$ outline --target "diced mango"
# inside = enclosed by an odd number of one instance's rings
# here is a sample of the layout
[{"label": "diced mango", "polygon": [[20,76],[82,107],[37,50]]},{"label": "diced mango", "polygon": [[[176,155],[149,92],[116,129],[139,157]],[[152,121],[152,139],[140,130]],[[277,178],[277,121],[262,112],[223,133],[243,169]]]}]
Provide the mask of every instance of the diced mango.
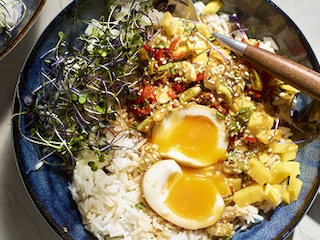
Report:
[{"label": "diced mango", "polygon": [[296,155],[298,150],[298,146],[299,145],[291,143],[293,144],[289,144],[287,152],[281,153],[279,154],[281,158],[282,161],[290,161],[295,159],[296,157]]},{"label": "diced mango", "polygon": [[173,36],[177,33],[178,33],[181,27],[181,26],[180,22],[173,17],[170,12],[165,12],[163,15],[163,17],[160,24],[161,24],[161,26],[169,38]]},{"label": "diced mango", "polygon": [[302,181],[295,176],[290,176],[289,181],[288,187],[287,188],[290,195],[290,201],[296,201],[298,199],[303,183]]},{"label": "diced mango", "polygon": [[242,188],[241,187],[242,182],[241,178],[230,178],[228,179],[229,183],[229,184],[233,190],[237,191]]},{"label": "diced mango", "polygon": [[251,115],[247,128],[247,129],[251,131],[251,133],[255,135],[260,133],[263,130],[270,130],[272,127],[274,122],[274,118],[266,113],[255,111],[257,112],[252,112]]},{"label": "diced mango", "polygon": [[[234,113],[238,113],[241,108],[250,108],[250,110],[253,106],[253,101],[250,100],[250,98],[240,97],[236,98],[234,98],[233,105],[232,104],[231,109]],[[213,52],[215,52],[214,50]]]},{"label": "diced mango", "polygon": [[260,133],[256,134],[256,136],[259,140],[260,142],[264,144],[268,144],[272,141],[278,141],[282,136],[282,131],[280,129],[274,130],[275,129],[272,129],[268,130],[262,130]]},{"label": "diced mango", "polygon": [[187,41],[188,47],[194,54],[198,55],[202,53],[203,53],[209,49],[209,46],[207,42],[198,36],[194,36],[193,40],[188,42]]},{"label": "diced mango", "polygon": [[204,66],[208,63],[208,60],[209,58],[207,53],[203,53],[198,55],[192,59],[192,63]]},{"label": "diced mango", "polygon": [[256,134],[256,136],[259,140],[261,142],[264,144],[268,144],[272,141],[278,141],[282,136],[282,132],[281,130],[267,129],[266,130],[262,130],[262,131]]},{"label": "diced mango", "polygon": [[264,187],[265,186],[256,184],[247,187],[235,192],[233,197],[234,203],[241,207],[252,204],[258,202],[260,202],[264,200]]},{"label": "diced mango", "polygon": [[203,23],[200,23],[196,25],[196,27],[199,33],[205,37],[206,38],[210,38],[212,35],[210,29],[209,31],[208,25]]},{"label": "diced mango", "polygon": [[205,15],[209,14],[213,14],[219,11],[223,5],[222,1],[220,0],[215,0],[211,1],[207,4],[203,10],[203,12]]},{"label": "diced mango", "polygon": [[283,143],[272,143],[267,146],[269,147],[271,152],[274,153],[283,153],[287,152],[289,148],[289,144]]},{"label": "diced mango", "polygon": [[264,195],[266,200],[273,205],[276,206],[281,203],[282,199],[281,193],[282,187],[280,184],[273,185],[267,184],[265,187]]},{"label": "diced mango", "polygon": [[268,162],[270,159],[270,157],[268,153],[267,152],[263,152],[259,154],[258,157],[259,161],[264,164]]},{"label": "diced mango", "polygon": [[275,130],[275,129],[270,130],[270,132],[272,135],[272,139],[273,141],[277,141],[280,140],[281,136],[282,138],[283,132],[281,128],[279,128]]},{"label": "diced mango", "polygon": [[260,162],[257,158],[251,158],[249,161],[249,166],[248,175],[252,177],[252,179],[256,181],[258,184],[262,185],[270,181],[271,175],[269,171],[264,165],[264,164]]},{"label": "diced mango", "polygon": [[290,198],[290,194],[288,190],[286,189],[283,190],[281,195],[284,202],[288,204],[290,204],[291,203]]},{"label": "diced mango", "polygon": [[292,175],[292,176],[296,176],[300,174],[300,163],[291,161],[292,162],[280,162],[276,164],[270,169],[271,177],[269,183],[274,184],[280,183],[289,176]]},{"label": "diced mango", "polygon": [[256,134],[256,138],[262,143],[264,144],[268,144],[270,142],[271,136],[269,135],[269,131],[267,130],[262,130],[260,133]]},{"label": "diced mango", "polygon": [[226,57],[230,56],[230,50],[225,48],[220,48],[218,53],[218,51],[211,51],[210,57],[213,59],[216,59],[222,62],[226,62],[225,61],[224,57]]}]

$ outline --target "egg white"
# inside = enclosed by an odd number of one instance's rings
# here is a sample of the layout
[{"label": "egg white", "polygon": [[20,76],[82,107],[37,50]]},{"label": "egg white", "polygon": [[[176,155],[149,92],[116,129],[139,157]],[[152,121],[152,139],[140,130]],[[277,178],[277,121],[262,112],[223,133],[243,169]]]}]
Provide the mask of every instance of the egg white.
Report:
[{"label": "egg white", "polygon": [[193,230],[205,228],[214,225],[220,217],[224,208],[225,204],[223,199],[221,195],[216,195],[216,204],[212,210],[212,214],[208,218],[203,220],[195,219],[187,219],[174,213],[165,203],[169,193],[166,187],[169,180],[173,178],[179,178],[183,173],[181,168],[178,163],[174,160],[168,159],[170,160],[162,160],[157,162],[147,170],[144,176],[143,180],[142,185],[144,196],[147,202],[155,212],[165,219],[174,224],[180,227]]}]

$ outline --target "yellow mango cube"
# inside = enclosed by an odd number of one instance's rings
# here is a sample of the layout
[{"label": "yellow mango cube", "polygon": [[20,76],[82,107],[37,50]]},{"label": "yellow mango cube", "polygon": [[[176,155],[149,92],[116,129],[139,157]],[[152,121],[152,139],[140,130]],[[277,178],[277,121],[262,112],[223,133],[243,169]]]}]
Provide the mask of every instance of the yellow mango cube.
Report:
[{"label": "yellow mango cube", "polygon": [[270,142],[271,138],[270,134],[269,136],[269,131],[267,130],[262,130],[260,133],[256,134],[256,138],[262,143],[264,144],[268,144]]},{"label": "yellow mango cube", "polygon": [[263,152],[259,154],[258,157],[259,161],[264,164],[268,162],[271,158],[267,152]]},{"label": "yellow mango cube", "polygon": [[273,205],[276,206],[281,203],[282,199],[281,191],[282,186],[280,184],[272,185],[268,184],[265,186],[264,195],[266,200]]},{"label": "yellow mango cube", "polygon": [[262,185],[255,184],[242,189],[235,192],[233,197],[234,203],[241,207],[252,204],[258,202],[260,202],[264,200],[264,186]]},{"label": "yellow mango cube", "polygon": [[220,0],[215,0],[211,1],[207,4],[203,10],[203,12],[205,15],[209,14],[213,14],[219,11],[223,5],[222,1]]},{"label": "yellow mango cube", "polygon": [[258,184],[262,185],[270,181],[271,175],[269,171],[264,165],[264,164],[260,162],[257,158],[251,158],[249,161],[249,166],[248,175],[252,177],[252,179],[256,181]]},{"label": "yellow mango cube", "polygon": [[289,181],[289,183],[287,189],[289,193],[290,197],[290,201],[296,201],[298,199],[303,183],[302,181],[295,176],[290,176]]},{"label": "yellow mango cube", "polygon": [[165,12],[161,21],[160,24],[163,30],[164,30],[168,37],[172,37],[173,36],[177,33],[178,33],[181,28],[181,26],[180,22],[173,17],[170,12]]},{"label": "yellow mango cube", "polygon": [[209,49],[209,46],[207,42],[198,36],[194,36],[193,40],[187,42],[188,47],[194,54],[199,55],[205,52]]},{"label": "yellow mango cube", "polygon": [[271,143],[273,144],[269,144],[268,146],[272,153],[284,153],[288,151],[289,147],[289,145],[285,143]]},{"label": "yellow mango cube", "polygon": [[258,112],[252,112],[248,124],[247,129],[251,131],[251,133],[255,135],[260,133],[261,131],[266,130],[270,130],[272,127],[274,122],[274,118],[266,113],[264,112],[260,112],[256,111]]},{"label": "yellow mango cube", "polygon": [[242,182],[241,178],[230,178],[228,179],[230,187],[234,190],[236,191],[242,188],[241,187]]},{"label": "yellow mango cube", "polygon": [[293,143],[291,144],[289,144],[287,152],[284,152],[279,154],[281,158],[282,161],[290,161],[295,159],[296,157],[296,155],[298,151],[298,145]]},{"label": "yellow mango cube", "polygon": [[296,176],[300,174],[300,163],[298,162],[294,162],[290,161],[292,162],[280,162],[276,164],[270,169],[271,177],[269,183],[274,184],[280,183],[285,179],[291,175],[294,176]]},{"label": "yellow mango cube", "polygon": [[291,203],[290,198],[290,194],[288,190],[286,189],[284,189],[281,194],[282,198],[285,203],[290,204]]},{"label": "yellow mango cube", "polygon": [[205,66],[208,62],[208,60],[209,58],[207,53],[203,53],[198,55],[192,59],[192,63],[199,65]]},{"label": "yellow mango cube", "polygon": [[198,32],[206,38],[210,38],[212,35],[210,29],[209,29],[207,24],[201,23],[197,24],[196,23],[196,27],[198,31]]}]

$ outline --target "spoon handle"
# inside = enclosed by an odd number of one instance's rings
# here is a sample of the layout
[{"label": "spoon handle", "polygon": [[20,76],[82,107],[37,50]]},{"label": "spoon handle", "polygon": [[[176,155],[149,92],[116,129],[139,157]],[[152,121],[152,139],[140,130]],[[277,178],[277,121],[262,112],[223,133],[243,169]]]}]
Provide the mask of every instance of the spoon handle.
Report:
[{"label": "spoon handle", "polygon": [[248,44],[243,53],[243,57],[255,65],[258,66],[275,77],[289,84],[307,94],[315,99],[320,100],[320,73],[317,72],[302,65],[283,57],[277,54],[275,54],[263,49],[249,45]]}]

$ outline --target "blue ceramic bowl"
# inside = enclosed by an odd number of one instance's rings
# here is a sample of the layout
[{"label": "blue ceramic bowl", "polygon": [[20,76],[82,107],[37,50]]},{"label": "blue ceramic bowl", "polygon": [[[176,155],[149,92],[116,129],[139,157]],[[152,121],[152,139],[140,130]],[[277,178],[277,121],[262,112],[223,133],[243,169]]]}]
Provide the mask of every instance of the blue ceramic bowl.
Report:
[{"label": "blue ceramic bowl", "polygon": [[[21,135],[19,129],[24,129],[26,124],[23,115],[20,122],[17,117],[13,119],[13,135],[16,161],[24,184],[35,205],[48,223],[59,236],[64,239],[85,240],[96,239],[84,229],[77,207],[73,201],[67,187],[69,179],[61,168],[45,166],[38,172],[27,172],[39,160],[38,147],[27,141]],[[280,47],[279,53],[319,71],[320,67],[306,39],[289,17],[270,1],[262,0],[248,0],[244,1],[232,0],[224,0],[224,11],[231,13],[237,12],[244,28],[250,18],[250,26],[255,28],[256,32],[255,37],[272,36]],[[52,22],[43,33],[34,47],[24,65],[15,91],[13,113],[23,111],[20,100],[40,84],[42,63],[41,56],[56,45],[59,31],[64,31],[70,42],[76,43],[78,34],[84,30],[85,25],[74,19],[85,19],[98,18],[105,13],[106,1],[98,0],[77,0],[65,8]],[[319,187],[320,151],[320,138],[300,150],[296,159],[301,163],[301,179],[303,183],[302,191],[297,201],[287,206],[278,207],[268,219],[244,232],[237,232],[234,236],[234,240],[247,239],[284,239],[294,228],[309,208]],[[59,162],[59,157],[51,156],[49,160]],[[252,26],[252,22],[256,22],[256,26]],[[251,21],[254,17],[258,21]]]},{"label": "blue ceramic bowl", "polygon": [[47,0],[21,0],[24,4],[26,8],[25,13],[21,21],[10,33],[10,35],[7,34],[3,32],[0,36],[0,60],[6,56],[20,41],[25,35],[34,23],[38,17],[46,1]]}]

